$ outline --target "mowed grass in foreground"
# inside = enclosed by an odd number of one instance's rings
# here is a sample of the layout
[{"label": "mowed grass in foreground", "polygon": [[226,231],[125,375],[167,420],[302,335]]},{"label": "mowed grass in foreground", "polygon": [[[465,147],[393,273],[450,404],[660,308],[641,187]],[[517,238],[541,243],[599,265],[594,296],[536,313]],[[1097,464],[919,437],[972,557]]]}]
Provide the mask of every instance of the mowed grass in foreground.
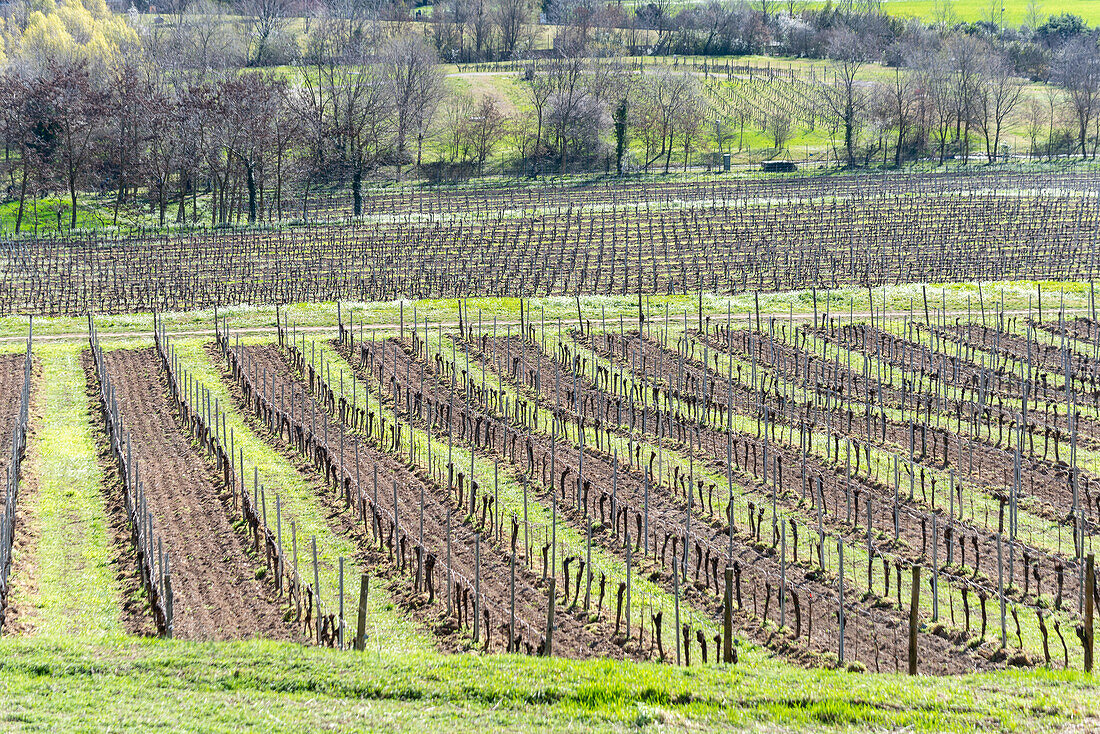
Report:
[{"label": "mowed grass in foreground", "polygon": [[303,731],[320,729],[418,731],[478,729],[522,731],[722,730],[851,729],[926,731],[1055,731],[1072,721],[1087,727],[1100,709],[1091,677],[1077,672],[1006,672],[949,679],[804,670],[771,661],[755,666],[677,668],[663,665],[496,656],[340,652],[270,642],[204,643],[133,641],[99,644],[56,638],[0,639],[0,730],[42,730]]}]

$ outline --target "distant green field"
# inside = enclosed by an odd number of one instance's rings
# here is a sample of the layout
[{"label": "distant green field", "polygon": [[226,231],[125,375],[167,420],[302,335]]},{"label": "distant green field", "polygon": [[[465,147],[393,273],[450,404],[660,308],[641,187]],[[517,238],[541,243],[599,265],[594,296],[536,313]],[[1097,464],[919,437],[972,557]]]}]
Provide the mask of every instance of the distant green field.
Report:
[{"label": "distant green field", "polygon": [[[1095,0],[1064,0],[1058,3],[1043,2],[1038,4],[1037,15],[1043,21],[1049,16],[1066,12],[1080,16],[1091,25],[1100,24],[1100,3]],[[936,0],[883,0],[882,4],[885,11],[893,15],[917,17],[930,22],[935,14]],[[955,15],[962,21],[973,22],[990,18],[991,0],[955,0],[952,4]],[[1024,0],[997,0],[995,5],[1004,7],[1004,22],[1009,25],[1018,26],[1027,20],[1029,3]],[[808,6],[825,5],[825,0],[807,0],[804,4]]]}]

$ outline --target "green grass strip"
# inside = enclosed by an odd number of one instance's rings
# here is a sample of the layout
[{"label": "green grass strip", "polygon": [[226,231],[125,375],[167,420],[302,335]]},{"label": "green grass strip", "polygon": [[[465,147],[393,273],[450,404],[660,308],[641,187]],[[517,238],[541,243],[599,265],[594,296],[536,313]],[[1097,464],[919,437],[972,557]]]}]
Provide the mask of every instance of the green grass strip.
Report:
[{"label": "green grass strip", "polygon": [[112,560],[116,552],[112,545],[102,487],[104,478],[98,462],[85,377],[80,361],[81,344],[35,346],[35,355],[42,368],[33,385],[30,434],[24,468],[24,496],[22,505],[32,542],[24,550],[28,557],[14,561],[17,572],[13,578],[13,603],[20,611],[20,618],[38,634],[92,637],[122,635],[121,594]]},{"label": "green grass strip", "polygon": [[[95,645],[73,640],[0,640],[0,728],[61,731],[165,728],[173,731],[452,730],[454,720],[506,731],[741,730],[893,730],[949,732],[996,731],[1053,731],[1072,721],[1085,730],[1100,711],[1092,678],[1078,673],[1004,671],[944,679],[805,670],[789,666],[723,666],[682,668],[601,660],[577,661],[509,656],[443,656],[435,653],[360,655],[267,642],[194,644],[156,641]],[[108,695],[111,706],[98,705]]]}]

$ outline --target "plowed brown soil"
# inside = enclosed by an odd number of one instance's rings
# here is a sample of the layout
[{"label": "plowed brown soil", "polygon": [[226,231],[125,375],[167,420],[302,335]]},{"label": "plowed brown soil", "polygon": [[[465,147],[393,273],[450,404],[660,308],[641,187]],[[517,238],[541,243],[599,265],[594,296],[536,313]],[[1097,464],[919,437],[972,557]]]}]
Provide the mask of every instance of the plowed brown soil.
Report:
[{"label": "plowed brown soil", "polygon": [[122,350],[103,353],[107,369],[114,385],[123,420],[130,433],[132,453],[139,468],[156,534],[162,537],[170,554],[173,584],[176,638],[196,640],[216,640],[254,638],[298,639],[292,627],[284,622],[282,610],[272,590],[256,579],[256,569],[262,564],[251,556],[243,538],[234,531],[226,502],[230,497],[204,458],[177,423],[154,349]]}]

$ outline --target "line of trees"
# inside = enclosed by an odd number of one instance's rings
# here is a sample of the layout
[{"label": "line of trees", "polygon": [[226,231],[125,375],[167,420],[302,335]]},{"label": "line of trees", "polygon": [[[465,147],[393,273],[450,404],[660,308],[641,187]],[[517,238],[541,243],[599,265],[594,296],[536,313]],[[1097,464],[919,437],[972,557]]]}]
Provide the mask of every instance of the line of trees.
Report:
[{"label": "line of trees", "polygon": [[[112,196],[112,221],[133,202],[150,207],[160,223],[208,221],[213,225],[305,216],[314,193],[342,188],[350,194],[352,214],[362,214],[364,183],[385,176],[480,174],[497,151],[511,150],[517,172],[670,170],[704,147],[722,152],[743,149],[746,130],[755,128],[782,152],[798,119],[828,128],[839,162],[852,167],[878,158],[898,165],[918,157],[969,159],[975,147],[997,161],[1009,125],[1026,127],[1032,154],[1096,156],[1100,145],[1100,57],[1096,34],[1082,25],[1052,18],[1031,35],[1047,52],[1045,95],[1027,94],[1016,40],[951,24],[902,28],[871,8],[802,10],[789,3],[692,6],[725,13],[703,46],[722,49],[724,29],[762,26],[768,35],[796,20],[811,25],[829,62],[786,106],[755,107],[744,99],[716,107],[714,82],[690,64],[646,62],[643,69],[624,56],[621,9],[597,3],[553,0],[541,13],[557,23],[548,50],[532,51],[534,8],[515,0],[495,0],[474,10],[457,0],[434,5],[430,21],[418,21],[401,8],[341,0],[314,9],[294,26],[290,66],[273,67],[297,10],[279,0],[247,0],[230,20],[226,7],[206,0],[173,16],[113,15],[99,0],[83,0],[82,11],[23,12],[14,4],[2,28],[7,57],[0,73],[0,136],[4,140],[3,174],[19,231],[32,204],[46,191],[67,199],[66,223],[75,228],[82,191]],[[490,92],[461,93],[449,88],[439,59],[455,47],[475,57],[532,54],[514,75],[519,100]],[[663,7],[638,9],[654,27],[646,38],[656,46],[683,31]],[[869,81],[862,73],[871,61],[894,67]]]}]

